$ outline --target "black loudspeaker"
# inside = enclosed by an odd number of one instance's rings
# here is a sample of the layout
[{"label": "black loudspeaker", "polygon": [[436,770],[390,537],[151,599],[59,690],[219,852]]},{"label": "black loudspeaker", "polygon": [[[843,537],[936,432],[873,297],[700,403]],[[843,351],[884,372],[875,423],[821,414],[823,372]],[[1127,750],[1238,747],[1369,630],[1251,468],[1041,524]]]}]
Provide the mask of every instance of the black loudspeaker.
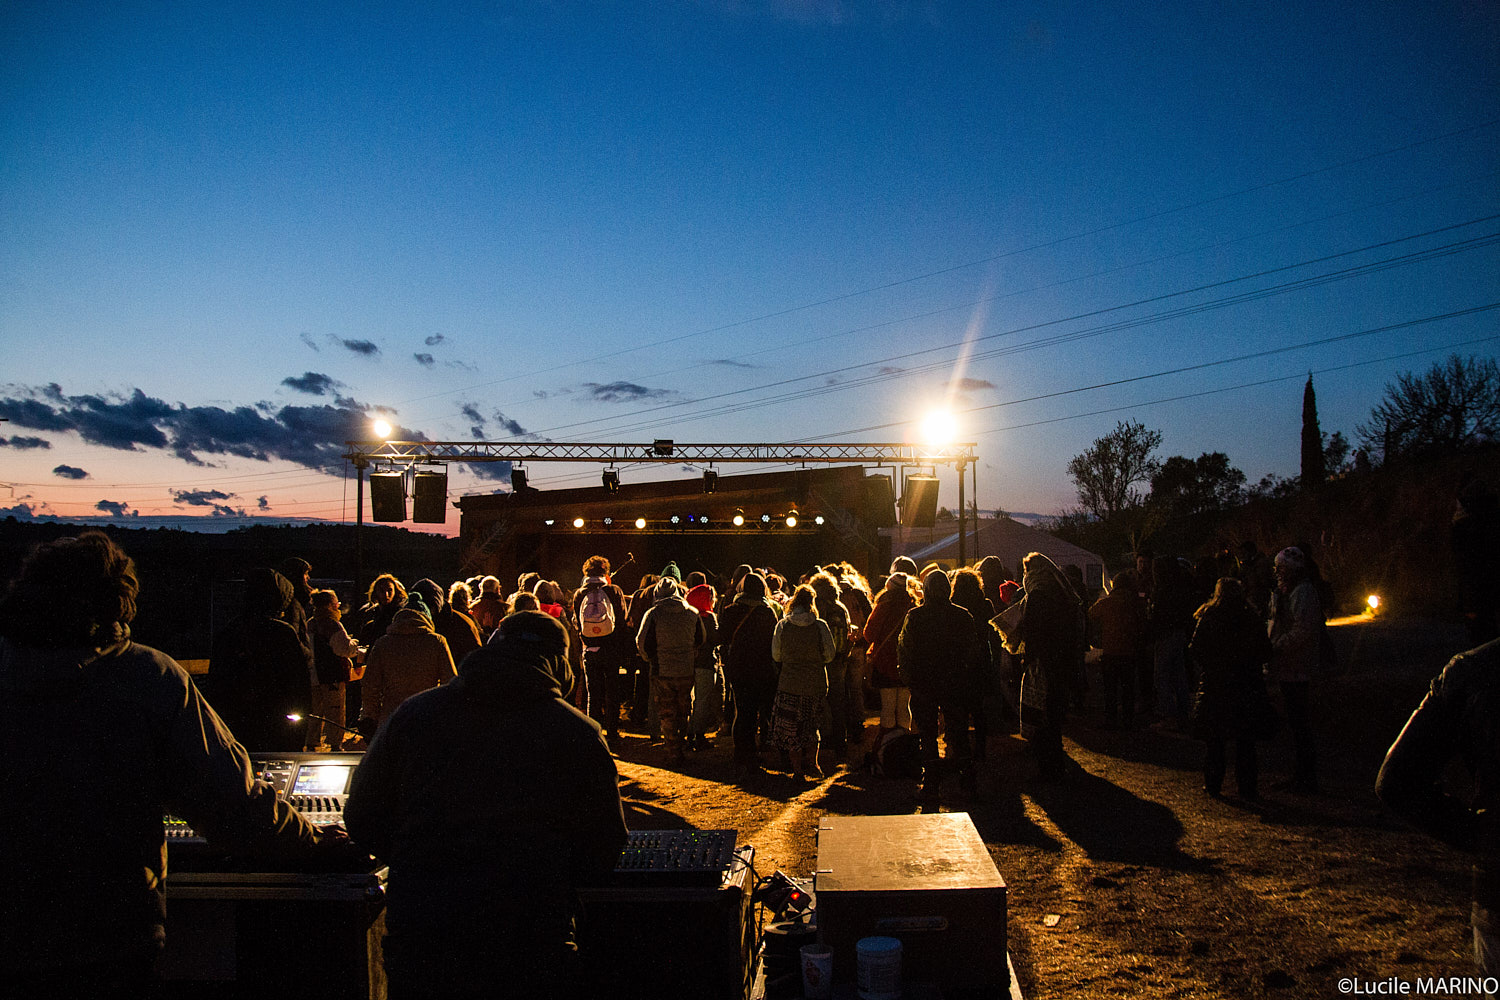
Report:
[{"label": "black loudspeaker", "polygon": [[884,474],[875,474],[866,477],[864,481],[864,520],[870,525],[876,528],[888,528],[896,525],[896,499],[891,477]]},{"label": "black loudspeaker", "polygon": [[912,475],[906,477],[901,502],[901,524],[905,527],[932,527],[935,523],[938,499],[939,481],[936,476]]},{"label": "black loudspeaker", "polygon": [[406,520],[406,501],[404,481],[404,474],[399,472],[373,473],[370,477],[370,485],[372,520],[378,522],[402,522]]},{"label": "black loudspeaker", "polygon": [[445,523],[447,504],[447,472],[415,472],[412,511],[412,521],[420,523]]}]

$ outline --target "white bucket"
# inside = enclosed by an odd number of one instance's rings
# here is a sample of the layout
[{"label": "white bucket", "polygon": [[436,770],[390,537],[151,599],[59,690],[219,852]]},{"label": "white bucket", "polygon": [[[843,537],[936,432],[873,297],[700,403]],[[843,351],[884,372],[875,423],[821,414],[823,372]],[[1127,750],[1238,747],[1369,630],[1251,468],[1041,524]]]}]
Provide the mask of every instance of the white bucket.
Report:
[{"label": "white bucket", "polygon": [[902,993],[901,982],[902,944],[899,939],[879,936],[860,939],[857,944],[857,995],[862,1000],[900,1000]]}]

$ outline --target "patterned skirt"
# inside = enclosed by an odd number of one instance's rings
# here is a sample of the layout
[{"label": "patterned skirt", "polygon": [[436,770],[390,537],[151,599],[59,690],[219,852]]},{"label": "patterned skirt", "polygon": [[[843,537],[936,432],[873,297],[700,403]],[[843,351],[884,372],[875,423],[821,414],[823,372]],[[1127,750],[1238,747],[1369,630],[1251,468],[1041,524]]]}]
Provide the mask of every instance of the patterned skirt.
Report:
[{"label": "patterned skirt", "polygon": [[772,714],[772,741],[775,746],[794,752],[818,744],[817,724],[823,698],[819,696],[807,696],[778,691],[775,697]]}]

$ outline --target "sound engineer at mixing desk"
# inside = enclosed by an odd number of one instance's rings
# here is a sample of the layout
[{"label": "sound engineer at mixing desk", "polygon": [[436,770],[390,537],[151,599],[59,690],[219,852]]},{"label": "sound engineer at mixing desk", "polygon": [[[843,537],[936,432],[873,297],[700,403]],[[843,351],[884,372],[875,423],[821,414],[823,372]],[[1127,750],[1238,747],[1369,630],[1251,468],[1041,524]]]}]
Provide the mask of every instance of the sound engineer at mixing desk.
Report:
[{"label": "sound engineer at mixing desk", "polygon": [[12,997],[138,997],[149,988],[152,964],[164,945],[166,851],[162,817],[169,812],[188,821],[218,847],[275,859],[296,858],[336,846],[340,836],[323,836],[266,784],[255,779],[246,754],[179,664],[163,653],[129,640],[139,587],[133,562],[105,534],[93,531],[41,545],[25,560],[0,601],[0,787],[5,797],[0,816],[0,978]]},{"label": "sound engineer at mixing desk", "polygon": [[542,612],[517,612],[503,618],[489,643],[465,658],[454,681],[409,697],[382,726],[353,777],[343,819],[356,843],[390,864],[384,956],[391,1000],[576,995],[575,888],[610,875],[627,838],[615,766],[598,725],[563,699],[561,678],[568,677],[568,634],[557,620]]}]

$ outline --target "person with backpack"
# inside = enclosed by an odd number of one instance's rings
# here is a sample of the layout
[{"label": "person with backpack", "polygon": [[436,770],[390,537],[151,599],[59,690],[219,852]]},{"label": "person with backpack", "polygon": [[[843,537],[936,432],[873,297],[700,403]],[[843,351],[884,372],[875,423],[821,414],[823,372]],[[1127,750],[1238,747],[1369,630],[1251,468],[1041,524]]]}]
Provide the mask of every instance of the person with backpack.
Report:
[{"label": "person with backpack", "polygon": [[624,649],[623,642],[630,636],[626,627],[626,601],[623,591],[610,580],[610,561],[602,555],[593,555],[582,566],[583,580],[572,601],[572,615],[583,644],[583,665],[590,693],[589,713],[612,740],[618,738],[619,713],[621,697],[620,668],[626,656],[634,654]]}]

